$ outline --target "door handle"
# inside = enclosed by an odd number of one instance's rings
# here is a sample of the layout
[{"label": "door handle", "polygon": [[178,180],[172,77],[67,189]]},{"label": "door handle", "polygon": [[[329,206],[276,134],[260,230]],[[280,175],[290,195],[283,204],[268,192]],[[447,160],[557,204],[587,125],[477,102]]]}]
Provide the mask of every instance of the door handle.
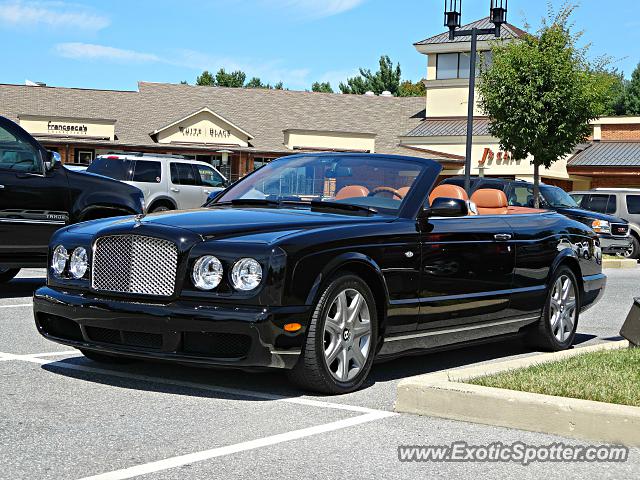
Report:
[{"label": "door handle", "polygon": [[204,190],[204,193],[208,195],[209,194],[211,193],[211,190]]},{"label": "door handle", "polygon": [[175,187],[172,187],[170,190],[173,192],[180,192],[180,189]]},{"label": "door handle", "polygon": [[0,190],[5,188],[5,186],[4,185],[0,185]]},{"label": "door handle", "polygon": [[502,233],[500,234],[496,234],[494,235],[494,239],[497,241],[508,241],[512,239],[512,235],[510,234],[506,234]]}]

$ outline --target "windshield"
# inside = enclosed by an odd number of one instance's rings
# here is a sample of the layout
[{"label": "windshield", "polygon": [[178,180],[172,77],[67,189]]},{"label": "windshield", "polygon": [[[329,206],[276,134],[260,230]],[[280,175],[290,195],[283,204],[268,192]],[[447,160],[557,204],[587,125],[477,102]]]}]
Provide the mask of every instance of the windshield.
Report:
[{"label": "windshield", "polygon": [[285,158],[271,162],[232,187],[216,203],[246,200],[265,200],[277,202],[286,201],[311,203],[312,201],[335,202],[393,212],[397,212],[414,184],[416,179],[427,166],[417,161],[368,156],[352,156],[307,155]]},{"label": "windshield", "polygon": [[540,191],[544,199],[547,204],[553,207],[566,208],[579,208],[579,206],[573,198],[566,192],[560,188],[556,187],[544,186],[540,186]]}]

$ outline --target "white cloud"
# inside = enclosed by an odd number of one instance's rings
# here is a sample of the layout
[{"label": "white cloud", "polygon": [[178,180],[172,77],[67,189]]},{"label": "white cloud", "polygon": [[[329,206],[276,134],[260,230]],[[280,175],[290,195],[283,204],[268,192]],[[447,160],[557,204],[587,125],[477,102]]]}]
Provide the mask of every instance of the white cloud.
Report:
[{"label": "white cloud", "polygon": [[222,68],[228,71],[240,70],[245,72],[248,79],[255,76],[260,78],[263,82],[274,84],[282,80],[288,88],[304,89],[310,87],[310,70],[305,68],[289,68],[278,60],[270,61],[258,60],[247,58],[235,59],[189,50],[173,50],[162,55],[118,48],[102,45],[75,42],[57,44],[54,48],[54,52],[61,57],[77,60],[93,61],[98,60],[120,63],[157,63],[186,68],[197,73],[208,70],[214,73]]},{"label": "white cloud", "polygon": [[58,55],[67,58],[83,60],[106,60],[120,62],[162,62],[166,61],[154,54],[143,53],[129,50],[100,45],[83,43],[62,43],[55,46],[55,50]]},{"label": "white cloud", "polygon": [[367,0],[265,0],[265,2],[283,8],[290,8],[299,11],[300,13],[314,17],[325,17],[335,15],[354,9]]},{"label": "white cloud", "polygon": [[5,25],[17,27],[42,25],[52,27],[74,28],[88,30],[99,30],[108,27],[111,21],[106,17],[92,12],[82,6],[58,1],[36,1],[10,0],[9,1],[0,2],[0,25]]}]

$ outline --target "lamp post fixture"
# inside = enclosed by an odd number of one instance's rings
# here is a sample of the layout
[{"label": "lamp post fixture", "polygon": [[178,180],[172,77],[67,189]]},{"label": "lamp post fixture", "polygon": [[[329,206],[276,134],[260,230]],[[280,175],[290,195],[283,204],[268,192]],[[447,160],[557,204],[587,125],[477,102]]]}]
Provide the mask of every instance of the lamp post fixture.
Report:
[{"label": "lamp post fixture", "polygon": [[494,24],[494,28],[485,28],[483,29],[475,27],[469,30],[460,30],[462,13],[462,0],[445,0],[445,19],[444,24],[449,30],[449,36],[450,40],[460,37],[471,37],[470,69],[469,78],[469,96],[467,126],[466,143],[465,172],[465,191],[470,194],[472,160],[473,130],[474,111],[475,101],[475,94],[477,47],[477,39],[479,35],[493,35],[498,39],[501,35],[501,27],[507,20],[507,8],[508,0],[491,0],[490,5],[490,13],[489,20]]}]

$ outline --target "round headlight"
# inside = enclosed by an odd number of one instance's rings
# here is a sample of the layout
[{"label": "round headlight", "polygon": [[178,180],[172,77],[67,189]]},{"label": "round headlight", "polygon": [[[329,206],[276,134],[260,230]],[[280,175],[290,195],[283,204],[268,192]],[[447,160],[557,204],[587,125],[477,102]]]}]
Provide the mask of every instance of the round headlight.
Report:
[{"label": "round headlight", "polygon": [[58,245],[54,250],[52,258],[52,262],[51,266],[53,270],[56,275],[60,275],[64,272],[69,256],[66,249],[62,245]]},{"label": "round headlight", "polygon": [[237,290],[246,291],[255,289],[260,283],[262,279],[262,268],[256,260],[251,258],[243,258],[235,263],[232,270],[231,277],[234,286]]},{"label": "round headlight", "polygon": [[70,266],[69,270],[72,276],[76,279],[83,278],[88,268],[88,257],[86,249],[82,247],[77,247],[73,252],[71,256]]},{"label": "round headlight", "polygon": [[193,269],[192,276],[193,283],[198,289],[205,290],[211,290],[217,287],[221,282],[223,274],[223,267],[220,261],[215,256],[205,256],[198,259],[195,264]]}]

